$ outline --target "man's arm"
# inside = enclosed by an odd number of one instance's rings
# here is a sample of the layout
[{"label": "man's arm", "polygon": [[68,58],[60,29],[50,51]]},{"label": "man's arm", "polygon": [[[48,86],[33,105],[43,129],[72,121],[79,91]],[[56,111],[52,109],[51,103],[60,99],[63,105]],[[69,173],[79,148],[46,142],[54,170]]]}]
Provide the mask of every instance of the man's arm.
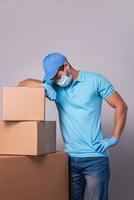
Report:
[{"label": "man's arm", "polygon": [[109,138],[105,138],[100,141],[94,143],[94,147],[95,149],[98,153],[102,153],[108,148],[116,145],[119,141],[123,131],[125,124],[127,116],[127,111],[128,107],[124,100],[122,98],[119,94],[118,92],[114,92],[114,93],[105,99],[109,105],[116,109],[115,110],[114,127],[112,134],[113,135]]},{"label": "man's arm", "polygon": [[122,134],[123,130],[124,129],[127,117],[127,113],[128,107],[124,100],[123,99],[118,92],[114,92],[111,96],[109,96],[106,100],[107,103],[114,108],[115,108],[114,126],[114,128],[112,132],[112,135],[116,137],[119,137],[120,138]]},{"label": "man's arm", "polygon": [[41,81],[41,80],[34,79],[30,78],[23,80],[19,82],[17,86],[20,87],[43,87],[43,85]]},{"label": "man's arm", "polygon": [[17,86],[20,87],[44,87],[45,89],[45,95],[48,99],[54,101],[52,100],[56,101],[56,98],[57,94],[53,87],[52,86],[52,82],[50,81],[48,81],[43,84],[41,81],[42,80],[33,79],[30,78],[23,80],[20,82],[19,82]]}]

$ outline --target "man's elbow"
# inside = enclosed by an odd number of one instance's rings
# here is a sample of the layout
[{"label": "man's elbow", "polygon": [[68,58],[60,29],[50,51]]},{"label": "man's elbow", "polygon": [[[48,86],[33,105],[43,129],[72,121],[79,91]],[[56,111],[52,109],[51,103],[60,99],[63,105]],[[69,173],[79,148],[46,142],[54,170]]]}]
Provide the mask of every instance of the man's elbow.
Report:
[{"label": "man's elbow", "polygon": [[41,81],[36,79],[29,79],[31,78],[23,80],[16,85],[19,87],[43,87],[43,85]]}]

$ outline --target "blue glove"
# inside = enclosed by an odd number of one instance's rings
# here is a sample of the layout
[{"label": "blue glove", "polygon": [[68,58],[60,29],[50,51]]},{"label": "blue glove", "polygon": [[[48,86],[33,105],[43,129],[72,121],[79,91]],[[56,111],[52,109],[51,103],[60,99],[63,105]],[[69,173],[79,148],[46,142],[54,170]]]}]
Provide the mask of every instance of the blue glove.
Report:
[{"label": "blue glove", "polygon": [[53,88],[52,86],[53,82],[53,80],[49,80],[47,81],[46,81],[43,83],[45,87],[46,97],[48,97],[49,100],[56,100],[56,96],[57,96],[56,92]]},{"label": "blue glove", "polygon": [[110,137],[112,138],[105,138],[100,141],[93,144],[95,149],[98,153],[102,153],[108,148],[114,146],[119,142],[119,138],[114,136]]}]

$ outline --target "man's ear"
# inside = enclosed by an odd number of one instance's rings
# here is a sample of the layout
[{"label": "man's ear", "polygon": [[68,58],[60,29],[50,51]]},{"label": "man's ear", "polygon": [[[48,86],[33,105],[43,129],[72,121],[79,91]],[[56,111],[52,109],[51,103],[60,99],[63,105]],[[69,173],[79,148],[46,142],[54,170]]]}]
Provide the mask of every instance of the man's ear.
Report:
[{"label": "man's ear", "polygon": [[64,65],[68,70],[70,67],[70,66],[68,62],[66,61],[65,60]]},{"label": "man's ear", "polygon": [[64,63],[64,67],[66,68],[64,68],[68,75],[70,75],[71,72],[70,65],[67,61]]}]

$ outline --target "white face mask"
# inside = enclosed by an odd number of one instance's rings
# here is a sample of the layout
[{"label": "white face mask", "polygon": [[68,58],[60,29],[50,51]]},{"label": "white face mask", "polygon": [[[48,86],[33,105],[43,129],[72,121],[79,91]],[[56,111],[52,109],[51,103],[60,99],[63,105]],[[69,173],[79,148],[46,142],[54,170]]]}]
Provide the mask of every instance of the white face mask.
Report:
[{"label": "white face mask", "polygon": [[63,74],[60,79],[56,84],[60,86],[61,87],[65,87],[69,85],[70,85],[73,79],[72,74],[71,74],[68,76],[67,76]]}]

